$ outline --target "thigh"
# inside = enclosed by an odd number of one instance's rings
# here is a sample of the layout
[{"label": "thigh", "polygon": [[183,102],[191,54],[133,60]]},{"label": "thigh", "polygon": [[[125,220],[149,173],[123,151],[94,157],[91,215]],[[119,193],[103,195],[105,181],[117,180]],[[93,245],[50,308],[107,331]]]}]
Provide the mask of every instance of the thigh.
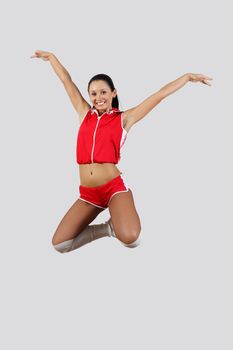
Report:
[{"label": "thigh", "polygon": [[67,240],[73,239],[75,237],[89,224],[96,218],[98,214],[104,210],[104,209],[96,207],[88,203],[78,199],[70,208],[65,215],[59,224],[53,237],[52,242],[53,244],[57,244]]},{"label": "thigh", "polygon": [[140,219],[135,206],[132,190],[131,192],[130,188],[127,192],[123,192],[117,193],[113,196],[109,203],[109,210],[114,231],[118,239],[126,243],[129,243],[137,239],[139,235],[141,230],[141,226]]}]

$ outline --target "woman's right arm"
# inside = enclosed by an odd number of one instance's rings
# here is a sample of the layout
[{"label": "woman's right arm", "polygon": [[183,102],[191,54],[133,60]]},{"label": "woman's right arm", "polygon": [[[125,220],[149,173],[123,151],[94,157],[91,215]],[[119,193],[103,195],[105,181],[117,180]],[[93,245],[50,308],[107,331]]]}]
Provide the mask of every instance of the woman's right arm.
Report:
[{"label": "woman's right arm", "polygon": [[52,67],[59,78],[63,84],[66,90],[71,101],[73,106],[78,113],[80,118],[80,123],[87,112],[91,107],[83,97],[77,86],[74,83],[69,73],[53,53],[37,50],[39,51],[35,51],[35,55],[30,57],[32,58],[37,57],[47,61],[48,59],[50,62]]}]

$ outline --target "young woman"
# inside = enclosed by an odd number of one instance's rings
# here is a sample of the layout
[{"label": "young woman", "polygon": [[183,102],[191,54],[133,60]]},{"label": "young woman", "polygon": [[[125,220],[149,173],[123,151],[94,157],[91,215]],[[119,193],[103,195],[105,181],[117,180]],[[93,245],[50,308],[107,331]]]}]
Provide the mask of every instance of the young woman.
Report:
[{"label": "young woman", "polygon": [[[76,153],[79,166],[80,182],[79,190],[80,196],[71,207],[60,222],[52,239],[52,244],[57,251],[63,253],[76,249],[96,239],[103,237],[116,237],[125,247],[136,247],[140,241],[139,236],[141,229],[140,219],[136,209],[132,192],[124,180],[121,172],[116,165],[120,159],[120,151],[132,126],[143,118],[159,103],[166,97],[182,87],[188,82],[199,82],[209,85],[212,78],[201,74],[187,73],[163,87],[135,107],[122,112],[119,108],[117,93],[111,78],[105,74],[94,75],[88,84],[88,92],[92,106],[85,100],[66,69],[62,65],[53,53],[37,50],[30,58],[40,58],[50,62],[55,72],[60,79],[73,105],[79,116],[80,125],[78,133]],[[96,225],[90,225],[100,212],[108,208],[110,213],[110,219],[104,223]]]}]

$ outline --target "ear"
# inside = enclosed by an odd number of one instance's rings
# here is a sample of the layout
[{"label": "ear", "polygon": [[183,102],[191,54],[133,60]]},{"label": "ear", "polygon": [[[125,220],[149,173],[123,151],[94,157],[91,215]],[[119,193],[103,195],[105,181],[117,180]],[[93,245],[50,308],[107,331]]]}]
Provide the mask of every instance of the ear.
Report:
[{"label": "ear", "polygon": [[115,88],[113,92],[114,92],[113,98],[115,98],[117,94],[117,90]]}]

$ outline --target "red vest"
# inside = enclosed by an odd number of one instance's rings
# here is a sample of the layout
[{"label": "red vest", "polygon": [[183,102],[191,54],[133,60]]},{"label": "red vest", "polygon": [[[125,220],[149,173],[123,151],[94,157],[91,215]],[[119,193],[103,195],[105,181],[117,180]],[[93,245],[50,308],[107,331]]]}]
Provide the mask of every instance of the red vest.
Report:
[{"label": "red vest", "polygon": [[112,108],[109,112],[105,112],[100,116],[95,108],[90,108],[83,119],[80,125],[77,137],[76,156],[76,160],[78,164],[97,163],[112,163],[117,164],[121,157],[120,150],[126,140],[127,132],[123,127],[122,118],[122,112],[116,108]]}]

